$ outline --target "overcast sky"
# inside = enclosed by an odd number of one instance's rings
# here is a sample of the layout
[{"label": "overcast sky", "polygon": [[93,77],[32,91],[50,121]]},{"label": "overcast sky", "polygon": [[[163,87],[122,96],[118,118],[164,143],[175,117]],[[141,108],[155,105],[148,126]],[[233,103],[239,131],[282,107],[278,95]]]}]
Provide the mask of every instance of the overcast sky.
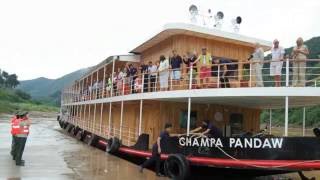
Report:
[{"label": "overcast sky", "polygon": [[77,0],[0,0],[0,68],[9,72],[18,74],[20,80],[32,79],[39,77],[57,78],[78,69],[94,65],[111,55],[118,54],[125,54],[160,30],[165,23],[174,22],[188,22],[188,7],[192,4],[199,6],[200,11],[206,12],[209,7],[214,12],[223,11],[225,15],[224,27],[228,27],[232,18],[239,15],[243,18],[240,33],[246,35],[271,41],[275,38],[279,39],[282,46],[287,47],[293,45],[297,37],[301,36],[305,39],[320,35],[320,0],[295,1],[291,0],[156,0]]}]

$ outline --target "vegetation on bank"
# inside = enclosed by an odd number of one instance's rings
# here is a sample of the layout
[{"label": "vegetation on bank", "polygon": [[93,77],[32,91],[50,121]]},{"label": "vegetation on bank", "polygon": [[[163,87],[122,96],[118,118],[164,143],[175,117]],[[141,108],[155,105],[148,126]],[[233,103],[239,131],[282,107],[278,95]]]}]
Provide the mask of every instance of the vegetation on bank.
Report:
[{"label": "vegetation on bank", "polygon": [[[305,122],[307,127],[316,127],[320,126],[320,106],[315,106],[311,107],[306,107],[305,116]],[[299,107],[301,108],[289,108],[289,124],[293,125],[297,125],[301,126],[303,123],[303,107]],[[272,110],[272,125],[275,126],[284,126],[285,118],[285,110],[283,109],[274,109],[276,110]],[[267,123],[268,125],[270,118],[270,111],[268,110],[264,110],[261,114],[260,118],[262,123]]]},{"label": "vegetation on bank", "polygon": [[59,111],[59,108],[50,104],[43,102],[32,100],[30,95],[20,90],[13,89],[9,88],[0,88],[0,113],[12,113],[19,109],[19,110],[32,111],[39,111],[46,112]]},{"label": "vegetation on bank", "polygon": [[54,104],[55,103],[50,104],[50,102],[40,101],[33,100],[31,96],[27,93],[21,90],[17,89],[15,89],[18,84],[20,84],[21,83],[17,80],[18,76],[15,74],[10,74],[6,71],[0,70],[0,113],[12,113],[18,110],[33,111],[37,111],[48,112],[57,111],[60,109],[52,104]]}]

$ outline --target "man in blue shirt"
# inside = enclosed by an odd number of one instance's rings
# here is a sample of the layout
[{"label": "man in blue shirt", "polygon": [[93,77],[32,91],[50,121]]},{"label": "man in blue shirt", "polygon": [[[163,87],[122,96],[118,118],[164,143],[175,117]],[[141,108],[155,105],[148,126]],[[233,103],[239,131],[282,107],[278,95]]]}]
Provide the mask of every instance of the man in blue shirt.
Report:
[{"label": "man in blue shirt", "polygon": [[171,75],[172,83],[174,87],[178,85],[180,86],[181,74],[181,66],[182,68],[181,64],[183,63],[181,56],[180,57],[174,49],[172,52],[173,56],[170,59],[170,64],[172,72]]},{"label": "man in blue shirt", "polygon": [[170,134],[172,130],[172,125],[171,123],[167,123],[166,122],[164,131],[161,132],[159,137],[158,137],[156,142],[153,144],[152,151],[152,156],[147,160],[140,166],[140,172],[142,173],[144,168],[145,168],[153,164],[154,162],[156,165],[156,175],[159,176],[164,176],[160,173],[161,153],[161,144],[164,142],[162,141],[166,142],[171,136],[175,136],[177,135],[172,135]]},{"label": "man in blue shirt", "polygon": [[212,75],[217,77],[218,73],[218,68],[220,65],[219,71],[219,75],[220,87],[225,88],[230,88],[229,78],[230,74],[229,66],[228,64],[232,63],[232,61],[225,59],[224,59],[217,57],[213,57],[213,60],[212,65],[213,63],[212,70]]},{"label": "man in blue shirt", "polygon": [[202,125],[199,127],[189,132],[194,133],[199,133],[199,135],[204,135],[208,137],[222,137],[223,135],[221,130],[215,126],[214,125],[213,123],[208,120],[204,120],[203,122],[202,120]]}]

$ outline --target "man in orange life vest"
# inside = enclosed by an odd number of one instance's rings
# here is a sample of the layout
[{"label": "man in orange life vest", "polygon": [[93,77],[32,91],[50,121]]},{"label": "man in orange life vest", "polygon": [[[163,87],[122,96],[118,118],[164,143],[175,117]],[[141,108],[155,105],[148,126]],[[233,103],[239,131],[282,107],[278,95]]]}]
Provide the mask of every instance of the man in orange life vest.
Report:
[{"label": "man in orange life vest", "polygon": [[29,132],[29,126],[31,125],[31,121],[28,118],[28,112],[22,112],[24,113],[20,113],[17,115],[15,120],[13,120],[12,127],[12,132],[15,137],[13,156],[13,158],[16,162],[16,165],[19,166],[24,166],[24,160],[22,160],[22,157],[26,142]]}]

